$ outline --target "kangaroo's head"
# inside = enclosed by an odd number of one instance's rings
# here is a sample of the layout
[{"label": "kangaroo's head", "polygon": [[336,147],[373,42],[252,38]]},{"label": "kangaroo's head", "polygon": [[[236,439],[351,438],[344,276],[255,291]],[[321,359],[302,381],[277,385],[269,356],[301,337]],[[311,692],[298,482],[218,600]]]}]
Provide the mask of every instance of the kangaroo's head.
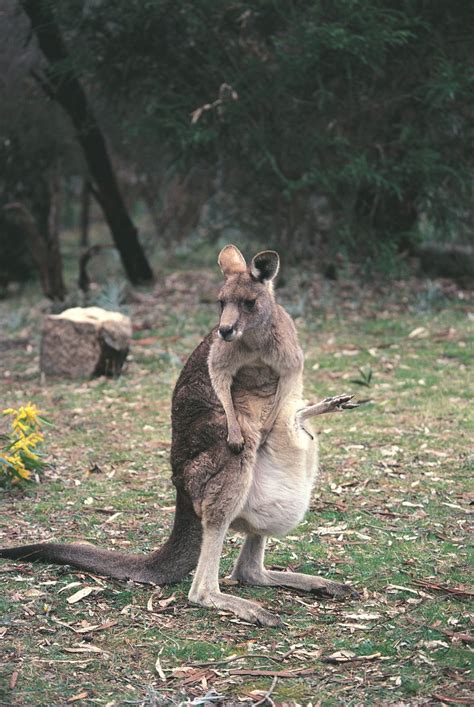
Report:
[{"label": "kangaroo's head", "polygon": [[273,280],[279,271],[279,255],[274,251],[263,251],[254,256],[248,266],[239,249],[232,245],[228,245],[219,253],[218,262],[226,280],[219,293],[219,299],[221,311],[218,333],[223,340],[230,342],[239,337],[245,337],[246,333],[265,328],[268,324],[274,311],[275,305],[273,290]]}]

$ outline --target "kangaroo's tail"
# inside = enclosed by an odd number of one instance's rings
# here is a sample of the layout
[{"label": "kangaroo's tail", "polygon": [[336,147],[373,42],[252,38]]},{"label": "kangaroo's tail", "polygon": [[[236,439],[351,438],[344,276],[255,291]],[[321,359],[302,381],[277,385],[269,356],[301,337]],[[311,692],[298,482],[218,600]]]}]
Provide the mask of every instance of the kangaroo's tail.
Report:
[{"label": "kangaroo's tail", "polygon": [[196,567],[200,552],[202,533],[201,521],[195,513],[190,500],[178,491],[174,524],[169,538],[160,549],[148,555],[141,556],[100,549],[86,543],[59,544],[55,543],[44,543],[0,549],[0,558],[58,564],[67,564],[77,568],[120,579],[129,579],[140,582],[158,584],[177,583]]}]

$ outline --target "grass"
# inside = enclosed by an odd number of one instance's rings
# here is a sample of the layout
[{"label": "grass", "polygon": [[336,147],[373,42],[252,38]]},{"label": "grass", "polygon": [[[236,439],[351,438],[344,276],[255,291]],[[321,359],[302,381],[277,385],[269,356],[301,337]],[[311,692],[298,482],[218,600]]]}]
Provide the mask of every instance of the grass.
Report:
[{"label": "grass", "polygon": [[[306,356],[306,387],[308,399],[352,390],[369,401],[357,411],[318,419],[322,470],[305,521],[286,538],[269,539],[266,563],[350,581],[362,594],[360,601],[331,602],[283,589],[224,587],[242,597],[256,599],[283,616],[284,629],[257,628],[220,613],[187,605],[188,582],[156,589],[97,577],[59,567],[1,562],[0,639],[3,655],[0,670],[0,703],[10,705],[121,704],[178,704],[202,697],[212,688],[229,703],[260,701],[272,685],[271,700],[279,704],[438,704],[449,698],[454,705],[470,702],[469,569],[472,565],[468,537],[474,461],[472,397],[473,323],[468,296],[441,282],[435,307],[424,301],[425,285],[412,282],[360,289],[344,283],[329,290],[316,277],[303,306],[296,273],[279,297],[299,314],[297,323]],[[84,538],[101,545],[140,552],[159,546],[172,524],[173,492],[169,481],[170,403],[172,388],[184,360],[214,322],[217,314],[207,295],[215,287],[212,275],[202,271],[194,276],[174,276],[172,288],[163,273],[151,305],[128,305],[137,328],[126,373],[118,380],[42,381],[38,371],[40,313],[32,288],[0,304],[0,404],[5,407],[32,400],[54,421],[45,441],[52,465],[40,484],[1,493],[0,543],[4,545],[54,538],[70,541]],[[228,572],[241,544],[240,536],[229,534],[222,562],[222,575]],[[287,671],[309,669],[302,677],[240,674],[245,670]],[[100,590],[72,605],[65,600],[85,584]]]}]

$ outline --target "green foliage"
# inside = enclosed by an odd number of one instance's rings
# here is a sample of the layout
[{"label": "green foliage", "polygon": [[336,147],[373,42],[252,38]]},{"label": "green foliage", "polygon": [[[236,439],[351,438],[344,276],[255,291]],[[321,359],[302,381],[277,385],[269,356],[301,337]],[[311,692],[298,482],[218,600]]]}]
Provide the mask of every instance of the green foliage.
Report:
[{"label": "green foliage", "polygon": [[359,378],[354,379],[350,379],[350,382],[360,386],[370,387],[372,382],[373,372],[371,366],[359,367]]},{"label": "green foliage", "polygon": [[[243,171],[249,190],[255,190],[255,179],[263,186],[259,199],[267,192],[278,193],[289,203],[310,191],[325,194],[338,217],[334,234],[339,242],[343,223],[360,248],[374,233],[379,241],[393,241],[401,247],[409,243],[420,210],[437,223],[454,223],[458,219],[472,183],[472,117],[474,76],[469,28],[474,23],[474,7],[461,1],[432,3],[422,1],[345,0],[305,2],[259,0],[216,3],[209,0],[174,3],[165,0],[118,2],[108,0],[88,6],[79,25],[76,21],[77,2],[55,3],[65,25],[69,28],[84,74],[99,82],[102,103],[120,115],[124,129],[120,137],[123,150],[137,150],[166,155],[181,166],[196,160],[230,164]],[[193,123],[190,117],[205,106]]]},{"label": "green foliage", "polygon": [[[447,237],[465,223],[471,200],[474,137],[473,120],[474,75],[471,28],[474,24],[474,4],[458,0],[430,3],[425,0],[257,0],[217,3],[212,0],[118,0],[85,3],[81,0],[41,0],[51,5],[68,46],[69,60],[54,70],[61,72],[73,63],[115,156],[149,182],[159,204],[168,180],[202,166],[221,183],[231,182],[241,196],[249,199],[250,209],[267,215],[276,245],[288,247],[288,233],[296,232],[291,251],[301,256],[315,249],[314,226],[298,231],[314,195],[325,200],[332,222],[321,238],[327,252],[384,261],[384,270],[394,272],[398,253],[415,246],[422,228]],[[0,200],[25,200],[43,232],[48,222],[50,173],[59,167],[64,176],[83,172],[68,122],[41,88],[42,57],[28,33],[28,20],[13,0],[1,34],[0,67],[9,79],[0,91],[4,108],[0,122]]]}]

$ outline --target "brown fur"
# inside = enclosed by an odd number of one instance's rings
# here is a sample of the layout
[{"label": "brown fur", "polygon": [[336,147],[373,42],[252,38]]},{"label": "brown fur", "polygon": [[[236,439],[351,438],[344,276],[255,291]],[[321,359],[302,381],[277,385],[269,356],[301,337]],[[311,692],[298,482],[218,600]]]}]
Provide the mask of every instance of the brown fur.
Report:
[{"label": "brown fur", "polygon": [[275,373],[278,380],[272,404],[260,411],[260,442],[264,442],[276,419],[283,401],[292,392],[302,394],[303,354],[299,346],[294,325],[286,311],[275,302],[273,291],[273,280],[279,270],[279,257],[274,251],[265,251],[256,255],[248,267],[241,253],[233,246],[226,246],[219,255],[219,263],[226,279],[219,294],[222,310],[218,332],[230,332],[231,338],[216,338],[211,345],[209,360],[209,373],[216,394],[223,406],[227,418],[228,432],[227,440],[231,451],[241,452],[244,442],[232,401],[232,388],[236,374],[242,369],[254,366],[266,367]]},{"label": "brown fur", "polygon": [[[307,408],[302,400],[302,372],[303,358],[292,319],[275,301],[270,282],[277,270],[277,256],[270,251],[255,256],[248,269],[239,251],[233,246],[228,246],[218,259],[227,277],[219,296],[224,303],[220,326],[229,312],[241,334],[230,342],[220,339],[217,327],[207,336],[190,356],[176,384],[172,402],[172,480],[178,494],[173,532],[162,548],[146,556],[133,556],[99,549],[87,544],[67,545],[52,543],[0,549],[0,557],[67,564],[118,578],[160,584],[179,581],[196,568],[189,596],[191,603],[228,610],[249,621],[269,625],[278,625],[279,618],[253,602],[220,593],[218,582],[219,559],[225,534],[230,525],[246,533],[247,537],[233,573],[236,579],[257,584],[282,585],[334,595],[352,594],[349,587],[322,578],[294,573],[270,572],[263,567],[265,535],[272,532],[283,533],[299,522],[307,506],[317,464],[317,449],[314,433],[305,421],[305,429],[299,421],[313,415],[349,407],[350,396],[340,396]],[[231,449],[226,441],[237,431],[231,427],[233,415],[244,444]],[[247,312],[244,302],[256,298],[254,310]]]}]

